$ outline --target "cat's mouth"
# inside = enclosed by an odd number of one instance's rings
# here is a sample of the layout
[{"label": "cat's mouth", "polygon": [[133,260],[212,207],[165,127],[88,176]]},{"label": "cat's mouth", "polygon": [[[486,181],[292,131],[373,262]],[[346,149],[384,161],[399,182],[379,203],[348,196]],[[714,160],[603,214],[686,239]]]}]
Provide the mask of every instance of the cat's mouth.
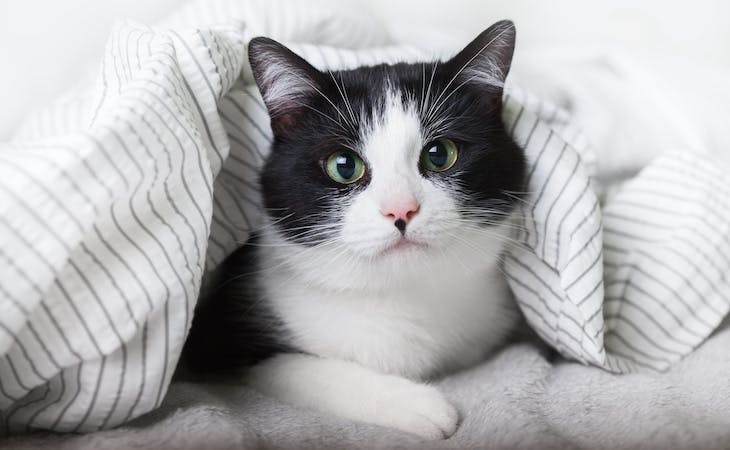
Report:
[{"label": "cat's mouth", "polygon": [[383,255],[388,254],[405,252],[415,250],[424,249],[429,246],[422,242],[420,242],[404,236],[400,238],[396,241],[382,250],[381,253]]}]

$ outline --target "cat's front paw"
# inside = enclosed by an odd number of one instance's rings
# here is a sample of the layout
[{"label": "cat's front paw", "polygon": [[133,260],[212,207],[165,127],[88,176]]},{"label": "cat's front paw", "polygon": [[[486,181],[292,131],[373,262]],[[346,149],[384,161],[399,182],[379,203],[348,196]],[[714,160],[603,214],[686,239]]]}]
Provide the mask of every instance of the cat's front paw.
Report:
[{"label": "cat's front paw", "polygon": [[386,388],[376,403],[376,415],[380,424],[399,429],[430,440],[443,439],[450,437],[456,431],[458,420],[458,412],[435,387],[416,383],[402,379],[394,379],[392,385]]}]

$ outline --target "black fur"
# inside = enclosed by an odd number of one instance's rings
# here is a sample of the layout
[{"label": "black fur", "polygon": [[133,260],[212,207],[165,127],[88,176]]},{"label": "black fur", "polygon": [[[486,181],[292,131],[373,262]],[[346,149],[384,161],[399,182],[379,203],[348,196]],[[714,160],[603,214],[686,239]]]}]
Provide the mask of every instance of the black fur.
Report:
[{"label": "black fur", "polygon": [[254,236],[249,243],[231,254],[216,272],[206,295],[201,298],[196,308],[192,326],[183,351],[184,362],[187,368],[197,372],[210,372],[223,371],[251,365],[277,353],[296,351],[281,320],[271,311],[266,300],[261,294],[255,274],[258,269],[254,254],[256,250],[256,240]]}]

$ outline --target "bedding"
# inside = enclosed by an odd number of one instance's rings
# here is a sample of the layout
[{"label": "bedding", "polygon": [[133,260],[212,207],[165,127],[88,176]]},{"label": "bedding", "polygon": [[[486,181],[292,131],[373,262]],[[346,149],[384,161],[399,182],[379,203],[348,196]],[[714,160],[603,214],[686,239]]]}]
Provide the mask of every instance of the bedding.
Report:
[{"label": "bedding", "polygon": [[424,442],[406,433],[294,408],[240,386],[220,384],[173,383],[160,409],[119,428],[83,435],[28,435],[10,439],[2,447],[15,450],[66,449],[110,450],[122,448],[179,449],[217,448],[285,449],[296,448],[346,448],[351,449],[398,448],[461,449],[476,448],[505,449],[668,449],[675,448],[704,450],[725,449],[730,446],[730,358],[727,351],[730,346],[730,330],[723,329],[696,351],[663,373],[645,372],[620,376],[591,366],[553,358],[545,348],[531,343],[514,344],[489,361],[471,369],[448,377],[438,383],[440,389],[459,410],[461,422],[455,434],[448,440]]},{"label": "bedding", "polygon": [[[231,432],[239,425],[252,433],[230,437],[255,447],[260,434],[277,428],[282,434],[264,443],[281,444],[294,440],[279,412],[322,430],[346,426],[329,418],[308,418],[240,388],[176,384],[165,398],[204,276],[261,224],[255,174],[269,148],[268,120],[245,59],[246,40],[264,34],[282,41],[320,68],[338,69],[387,61],[417,61],[430,56],[428,51],[391,42],[382,26],[328,2],[314,3],[217,0],[190,4],[156,28],[125,22],[112,32],[94,89],[75,90],[24,125],[0,151],[0,355],[0,431],[13,433],[33,429],[85,432],[114,427],[165,405],[146,419],[148,431],[126,428],[131,443],[169,425],[166,434],[192,420],[213,428],[218,414]],[[700,370],[687,364],[708,362],[698,356],[683,362],[718,326],[730,307],[726,274],[730,265],[727,164],[709,153],[694,151],[662,152],[618,185],[605,182],[605,145],[595,147],[562,98],[526,90],[530,82],[515,82],[506,89],[504,118],[517,142],[525,147],[530,165],[527,202],[520,207],[521,229],[517,244],[505,258],[504,269],[524,316],[543,341],[567,358],[614,372],[641,373],[617,378],[604,371],[563,362],[551,365],[534,345],[515,346],[490,363],[444,380],[444,387],[463,399],[465,424],[474,419],[471,439],[482,439],[480,423],[499,423],[500,412],[467,401],[468,391],[487,405],[500,401],[497,385],[517,396],[534,392],[506,383],[522,370],[557,378],[558,390],[546,392],[544,397],[565,395],[566,406],[587,393],[566,389],[581,376],[622,387],[630,379],[672,384],[674,370]],[[567,420],[567,409],[550,415],[541,408],[542,420]],[[630,403],[640,412],[651,408],[639,396]],[[259,404],[271,423],[258,418],[252,407]],[[681,378],[687,389],[700,389],[691,378]],[[604,408],[618,408],[607,391]],[[228,396],[242,402],[229,412]],[[672,406],[672,398],[659,395],[657,402]],[[511,431],[502,442],[520,438]],[[530,411],[532,398],[519,407]],[[392,443],[413,441],[401,435]],[[351,425],[358,435],[365,425]],[[664,376],[650,372],[671,369]],[[704,353],[720,347],[705,345]]]}]

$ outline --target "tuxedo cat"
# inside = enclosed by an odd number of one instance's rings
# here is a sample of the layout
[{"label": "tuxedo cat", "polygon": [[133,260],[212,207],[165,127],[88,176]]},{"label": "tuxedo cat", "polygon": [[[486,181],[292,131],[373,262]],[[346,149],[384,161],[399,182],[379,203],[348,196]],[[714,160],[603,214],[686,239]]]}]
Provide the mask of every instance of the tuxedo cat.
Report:
[{"label": "tuxedo cat", "polygon": [[245,369],[245,382],[259,391],[295,405],[407,431],[429,439],[447,438],[457,429],[458,412],[427,379],[479,362],[502,341],[519,316],[500,270],[500,254],[510,240],[511,218],[525,179],[524,153],[507,134],[501,119],[503,87],[514,51],[515,29],[509,20],[495,23],[449,61],[375,66],[323,73],[279,43],[267,38],[255,38],[249,44],[249,57],[255,79],[269,112],[274,141],[260,178],[268,224],[221,266],[212,287],[198,306],[185,352],[190,365],[204,371]]}]

